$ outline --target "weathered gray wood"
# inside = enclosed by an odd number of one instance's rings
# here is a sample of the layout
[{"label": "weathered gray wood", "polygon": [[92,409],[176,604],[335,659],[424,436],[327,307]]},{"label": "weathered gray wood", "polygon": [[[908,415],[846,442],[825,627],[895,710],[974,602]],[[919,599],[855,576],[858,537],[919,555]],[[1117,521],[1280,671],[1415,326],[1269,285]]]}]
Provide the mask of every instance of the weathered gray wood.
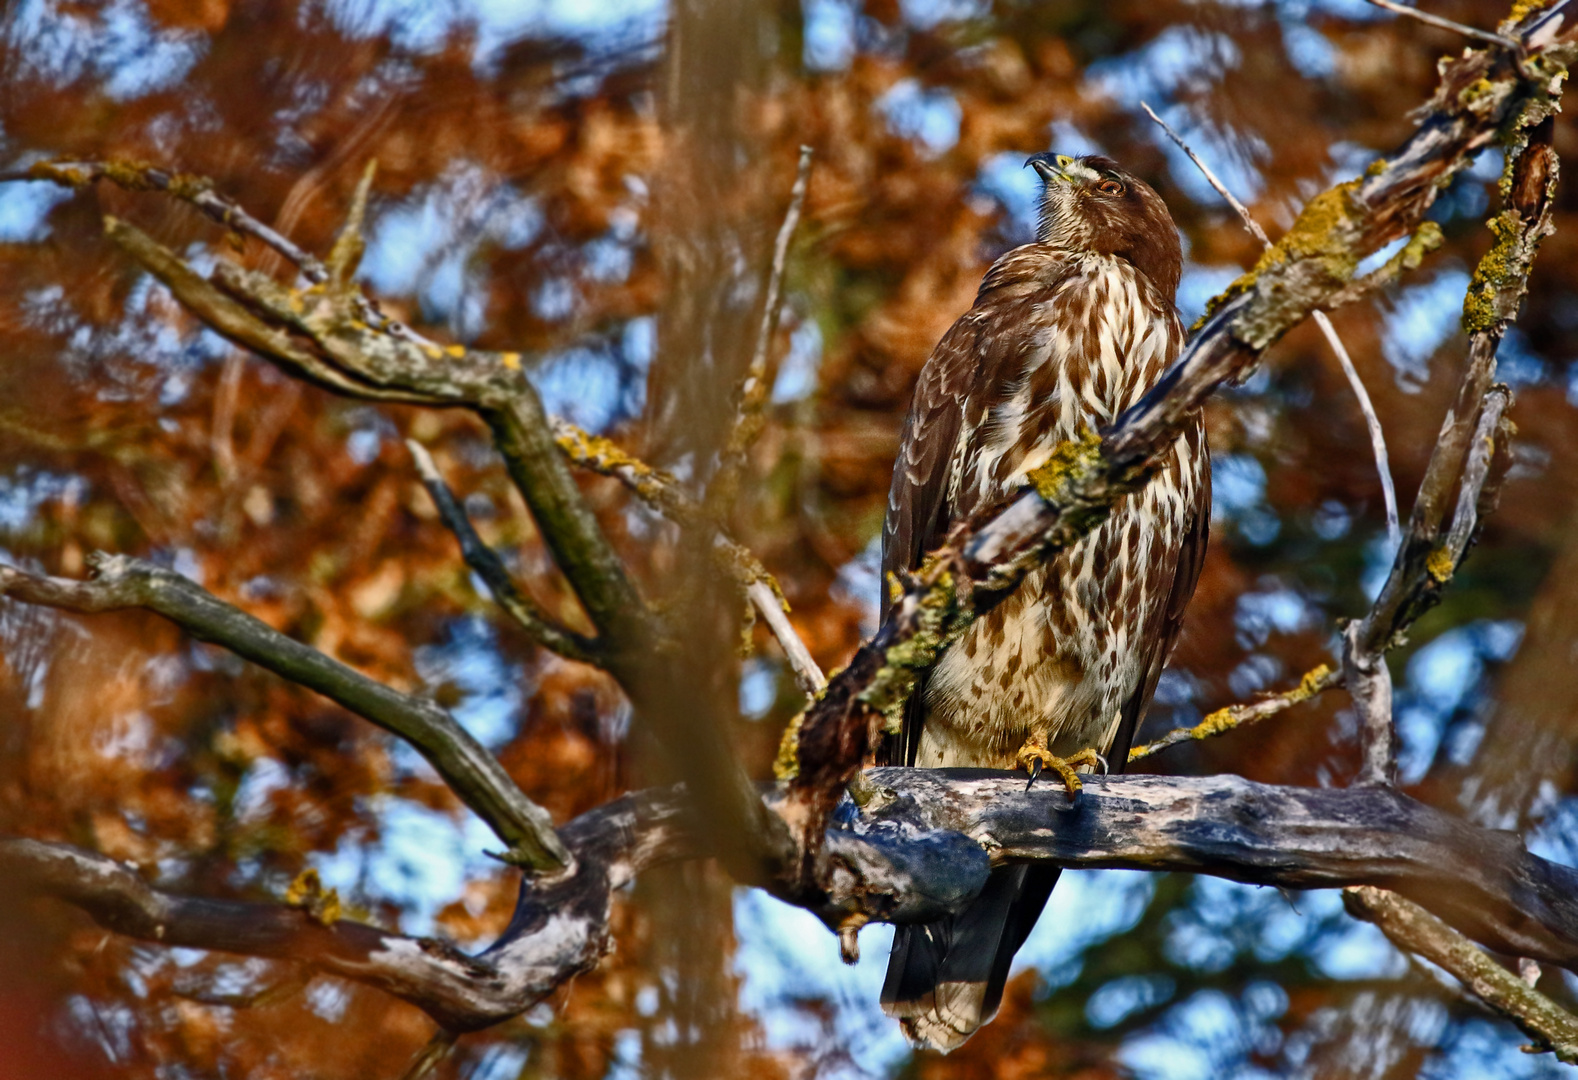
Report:
[{"label": "weathered gray wood", "polygon": [[[1328,789],[1278,787],[1229,776],[1194,778],[1151,776],[1089,777],[1076,803],[1056,784],[1026,790],[1023,775],[976,770],[876,769],[863,774],[862,808],[845,799],[820,849],[822,890],[810,894],[795,880],[774,884],[772,892],[812,909],[833,929],[874,921],[926,921],[962,905],[980,891],[990,864],[1043,860],[1067,867],[1188,871],[1293,890],[1375,884],[1407,897],[1490,949],[1578,970],[1578,871],[1530,855],[1515,834],[1478,828],[1384,786]],[[574,870],[555,879],[525,878],[512,923],[491,947],[472,957],[444,943],[390,933],[348,920],[323,926],[307,911],[280,904],[183,898],[151,888],[131,868],[78,848],[18,838],[0,839],[0,871],[13,881],[75,904],[108,929],[149,941],[299,961],[321,971],[379,987],[422,1008],[451,1031],[479,1029],[530,1008],[575,974],[589,970],[607,948],[612,895],[651,865],[705,856],[705,841],[679,788],[633,794],[587,813],[559,831],[574,860]],[[769,791],[768,804],[783,807],[785,796]],[[795,841],[780,835],[788,858]]]}]

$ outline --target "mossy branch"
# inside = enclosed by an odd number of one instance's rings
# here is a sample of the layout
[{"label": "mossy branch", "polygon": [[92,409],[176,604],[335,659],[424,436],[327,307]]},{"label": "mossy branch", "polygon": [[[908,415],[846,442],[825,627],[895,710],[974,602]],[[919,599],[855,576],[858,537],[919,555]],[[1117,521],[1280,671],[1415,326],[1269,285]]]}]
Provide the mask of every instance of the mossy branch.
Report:
[{"label": "mossy branch", "polygon": [[[1524,63],[1505,49],[1471,50],[1442,64],[1440,85],[1413,137],[1361,176],[1312,199],[1293,226],[1216,304],[1178,363],[1143,399],[1098,436],[1088,434],[1064,444],[1034,487],[1008,504],[956,527],[934,557],[951,572],[956,605],[941,622],[949,634],[990,608],[1034,566],[1088,532],[1117,500],[1139,489],[1206,399],[1222,386],[1253,371],[1267,347],[1312,312],[1358,297],[1353,274],[1364,259],[1398,238],[1414,236],[1394,264],[1399,272],[1423,254],[1435,235],[1421,225],[1439,190],[1509,124],[1536,123],[1554,111],[1566,66],[1578,52],[1572,31],[1548,33],[1549,14],[1536,14],[1506,32],[1525,47]],[[806,714],[795,733],[798,760],[787,782],[808,844],[816,844],[821,820],[867,755],[883,719],[914,680],[914,653],[934,657],[938,580],[924,575],[907,584],[882,627]],[[1460,100],[1462,92],[1482,79],[1494,89]],[[1471,397],[1476,416],[1488,382]],[[911,652],[908,643],[919,636],[922,647]],[[809,871],[816,861],[808,856],[800,864]]]}]

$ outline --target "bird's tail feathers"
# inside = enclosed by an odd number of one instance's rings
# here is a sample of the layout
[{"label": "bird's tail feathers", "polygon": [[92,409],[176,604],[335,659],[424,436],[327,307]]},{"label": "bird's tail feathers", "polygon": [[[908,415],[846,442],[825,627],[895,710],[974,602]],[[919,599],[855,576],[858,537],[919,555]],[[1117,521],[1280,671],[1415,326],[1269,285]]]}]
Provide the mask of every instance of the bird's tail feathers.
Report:
[{"label": "bird's tail feathers", "polygon": [[1056,867],[1020,865],[993,870],[980,895],[958,914],[929,923],[897,927],[881,1000],[884,1012],[899,1019],[904,1032],[914,1044],[946,1053],[958,1047],[997,1013],[1012,959],[1031,931],[1060,873]]}]

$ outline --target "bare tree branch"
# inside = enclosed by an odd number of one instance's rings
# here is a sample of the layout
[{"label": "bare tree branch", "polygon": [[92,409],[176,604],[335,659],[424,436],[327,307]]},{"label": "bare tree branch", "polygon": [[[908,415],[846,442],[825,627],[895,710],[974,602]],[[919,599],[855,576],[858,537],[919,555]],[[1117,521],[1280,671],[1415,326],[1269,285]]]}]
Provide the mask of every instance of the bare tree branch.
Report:
[{"label": "bare tree branch", "polygon": [[553,420],[555,439],[571,462],[620,481],[647,505],[682,527],[710,530],[719,562],[740,582],[750,603],[779,643],[802,691],[813,697],[825,687],[827,679],[786,616],[785,600],[774,578],[748,548],[729,537],[705,505],[693,498],[671,474],[634,456],[605,437],[593,435],[558,417]]},{"label": "bare tree branch", "polygon": [[[1371,673],[1364,693],[1380,694],[1376,664],[1432,604],[1465,558],[1477,526],[1497,494],[1491,477],[1493,458],[1510,437],[1503,415],[1511,402],[1507,389],[1493,386],[1496,347],[1523,294],[1540,238],[1547,234],[1559,163],[1550,147],[1551,126],[1547,120],[1534,128],[1525,146],[1506,163],[1509,209],[1496,219],[1499,242],[1481,261],[1465,302],[1465,322],[1477,310],[1480,323],[1470,338],[1469,359],[1456,397],[1431,456],[1410,521],[1409,542],[1398,546],[1388,581],[1360,625],[1363,635],[1344,634],[1344,669],[1356,664]],[[1213,736],[1283,711],[1347,679],[1323,665],[1305,675],[1297,687],[1254,703],[1216,711],[1193,728],[1173,730],[1153,743],[1131,749],[1131,762],[1183,741]],[[1390,749],[1375,740],[1366,743],[1366,781],[1390,775]],[[1447,496],[1457,487],[1457,503],[1451,527],[1443,534]],[[1377,713],[1361,710],[1368,730],[1374,732]],[[1466,436],[1472,416],[1475,436]],[[1381,715],[1390,717],[1389,702]],[[1384,696],[1390,698],[1389,676]]]},{"label": "bare tree branch", "polygon": [[0,596],[86,614],[141,607],[166,617],[200,640],[216,644],[324,696],[410,743],[425,757],[458,797],[491,827],[507,846],[506,860],[539,870],[564,869],[571,855],[555,833],[549,813],[524,795],[495,757],[436,703],[396,691],[277,631],[260,620],[224,602],[181,575],[133,558],[100,555],[92,557],[94,580],[81,581],[32,575],[0,565]]},{"label": "bare tree branch", "polygon": [[1483,31],[1425,11],[1388,0],[1368,0],[1373,6],[1414,19],[1424,24],[1503,47],[1521,57],[1523,49],[1519,41],[1494,33]]},{"label": "bare tree branch", "polygon": [[569,871],[549,878],[524,878],[521,896],[507,933],[476,957],[438,940],[412,937],[343,919],[325,924],[303,909],[279,903],[181,897],[152,888],[133,869],[104,856],[67,845],[20,838],[0,839],[0,867],[12,881],[79,906],[105,928],[134,938],[164,944],[299,961],[316,970],[374,986],[421,1007],[445,1029],[460,1033],[491,1025],[527,1010],[572,976],[590,969],[605,952],[612,896],[647,866],[694,852],[694,835],[677,822],[681,810],[672,796],[635,795],[616,800],[566,825],[562,838],[574,854]]},{"label": "bare tree branch", "polygon": [[768,580],[758,579],[749,584],[746,589],[747,596],[756,611],[780,645],[802,692],[813,698],[827,686],[826,677],[787,617],[785,604],[779,593]]},{"label": "bare tree branch", "polygon": [[1536,1039],[1530,1050],[1553,1052],[1559,1061],[1578,1066],[1578,1019],[1500,964],[1446,924],[1411,901],[1386,890],[1368,885],[1344,889],[1344,904],[1350,915],[1376,924],[1398,948],[1423,956],[1447,971],[1475,995]]},{"label": "bare tree branch", "polygon": [[138,162],[39,161],[25,169],[0,172],[0,183],[27,180],[43,180],[79,190],[102,179],[131,191],[152,190],[164,192],[186,201],[224,228],[259,240],[297,266],[310,281],[320,284],[328,279],[328,271],[317,258],[251,215],[240,205],[216,192],[212,180],[185,173],[174,173]]},{"label": "bare tree branch", "polygon": [[294,371],[339,392],[372,399],[468,408],[486,421],[510,475],[530,510],[547,547],[598,631],[597,646],[605,668],[617,678],[679,774],[688,778],[731,868],[750,881],[763,872],[751,852],[760,850],[771,825],[752,784],[717,723],[698,723],[693,699],[661,621],[646,605],[576,484],[537,393],[522,370],[521,356],[426,343],[407,335],[384,332],[360,318],[366,298],[350,278],[358,245],[345,237],[355,235],[360,196],[335,251],[344,253],[326,282],[297,292],[268,277],[221,261],[210,280],[200,277],[173,254],[130,226],[116,222],[111,235],[137,261],[167,285],[181,302],[221,333]]},{"label": "bare tree branch", "polygon": [[538,643],[562,656],[583,662],[596,663],[596,643],[561,626],[519,589],[499,555],[483,541],[440,473],[430,453],[414,439],[407,439],[406,443],[424,485],[435,505],[440,517],[459,542],[465,563],[481,578],[500,607]]},{"label": "bare tree branch", "polygon": [[1347,624],[1343,632],[1343,661],[1344,681],[1352,697],[1358,717],[1361,765],[1353,783],[1360,784],[1392,784],[1396,778],[1396,737],[1394,728],[1392,684],[1384,653],[1366,649],[1362,641],[1363,623],[1356,622]]},{"label": "bare tree branch", "polygon": [[[1439,586],[1438,574],[1450,579],[1465,558],[1476,526],[1495,496],[1492,472],[1493,458],[1508,442],[1504,414],[1510,403],[1510,392],[1498,385],[1487,393],[1475,442],[1463,448],[1469,453],[1458,495],[1458,506],[1440,556],[1432,565],[1409,558],[1400,548],[1393,569],[1407,562],[1407,596],[1420,597]],[[1244,704],[1237,704],[1214,711],[1193,727],[1175,729],[1150,743],[1130,749],[1129,761],[1136,761],[1183,742],[1217,736],[1280,713],[1293,706],[1313,699],[1332,687],[1351,683],[1347,672],[1322,663],[1304,674],[1296,687]],[[1378,659],[1396,645],[1425,607],[1410,603],[1408,617],[1393,624],[1389,640],[1374,646],[1363,646],[1366,666],[1374,670],[1368,658]],[[1344,664],[1356,644],[1345,630]],[[1388,703],[1381,715],[1391,716]],[[1390,701],[1389,678],[1385,696]],[[1476,377],[1471,367],[1468,378]],[[1364,621],[1351,625],[1362,628]],[[1365,619],[1373,617],[1374,607]]]},{"label": "bare tree branch", "polygon": [[738,414],[708,492],[708,504],[714,507],[727,507],[733,502],[747,451],[761,431],[763,416],[773,386],[772,341],[780,318],[783,280],[789,247],[797,227],[808,187],[813,153],[810,146],[801,146],[789,203],[776,238],[764,300],[764,307],[751,360],[737,393]]},{"label": "bare tree branch", "polygon": [[[1547,117],[1531,129],[1525,145],[1509,155],[1506,175],[1508,208],[1492,223],[1499,240],[1479,263],[1465,299],[1464,325],[1471,332],[1468,365],[1456,399],[1445,420],[1414,507],[1404,545],[1370,615],[1366,618],[1365,641],[1368,648],[1379,647],[1431,605],[1455,569],[1450,550],[1440,546],[1443,521],[1470,459],[1468,449],[1478,427],[1481,410],[1494,378],[1496,349],[1525,292],[1527,279],[1540,240],[1548,233],[1559,164],[1550,144],[1551,126]],[[1429,587],[1420,592],[1414,583],[1425,579]]]},{"label": "bare tree branch", "polygon": [[361,319],[360,288],[335,278],[301,293],[286,288],[268,277],[221,263],[211,283],[193,272],[179,258],[128,224],[112,221],[106,224],[112,239],[171,290],[182,303],[221,334],[334,391],[373,400],[470,407],[488,423],[506,467],[532,513],[547,547],[589,614],[606,650],[639,649],[655,636],[652,619],[578,488],[555,444],[539,398],[522,371],[519,355],[433,346],[378,331]]},{"label": "bare tree branch", "polygon": [[[1354,394],[1366,423],[1381,485],[1389,538],[1394,549],[1402,542],[1397,499],[1383,430],[1366,387],[1345,347],[1325,312],[1318,310],[1313,313],[1313,318],[1336,356]],[[1154,112],[1147,103],[1141,102],[1143,110],[1193,162],[1208,182],[1238,214],[1249,232],[1259,240],[1264,248],[1272,248],[1270,239],[1244,206],[1173,128]]]}]

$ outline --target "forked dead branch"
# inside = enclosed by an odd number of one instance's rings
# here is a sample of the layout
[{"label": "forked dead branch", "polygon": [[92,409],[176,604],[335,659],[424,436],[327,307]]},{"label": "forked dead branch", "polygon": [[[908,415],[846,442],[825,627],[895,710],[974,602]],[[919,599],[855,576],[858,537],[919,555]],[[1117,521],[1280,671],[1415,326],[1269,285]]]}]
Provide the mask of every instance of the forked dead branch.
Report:
[{"label": "forked dead branch", "polygon": [[[368,187],[364,183],[339,243],[322,263],[259,226],[247,230],[294,260],[309,284],[301,289],[224,262],[207,277],[130,225],[107,221],[109,237],[205,324],[298,377],[364,400],[469,409],[484,421],[554,560],[596,631],[583,639],[544,617],[478,540],[434,468],[424,473],[443,516],[498,599],[546,648],[605,667],[624,686],[638,722],[672,748],[686,788],[630,794],[556,829],[493,759],[432,703],[394,691],[279,633],[177,575],[126,558],[104,558],[94,581],[66,581],[5,569],[0,592],[16,600],[84,611],[137,605],[335,700],[423,750],[448,785],[494,829],[524,872],[517,912],[504,936],[478,955],[343,919],[326,925],[296,907],[175,897],[152,889],[130,869],[86,850],[25,839],[0,840],[0,860],[11,874],[82,908],[109,929],[151,941],[286,959],[383,988],[421,1007],[448,1031],[474,1030],[519,1013],[595,962],[607,948],[613,892],[655,863],[717,854],[737,877],[813,910],[834,928],[936,917],[974,896],[993,862],[1044,859],[1063,865],[1181,869],[1291,888],[1367,885],[1397,891],[1483,946],[1578,970],[1578,873],[1533,856],[1508,835],[1481,830],[1404,796],[1389,783],[1392,731],[1384,653],[1451,580],[1493,500],[1509,396],[1494,385],[1495,345],[1514,314],[1548,217],[1557,171],[1547,123],[1578,45],[1565,2],[1502,26],[1498,40],[1443,64],[1440,85],[1412,137],[1357,179],[1314,198],[1286,236],[1216,302],[1179,366],[1109,429],[1064,446],[1017,500],[958,528],[903,590],[888,621],[812,703],[785,740],[781,783],[764,794],[735,760],[719,725],[691,721],[685,657],[663,615],[646,603],[576,484],[570,464],[600,465],[687,530],[712,529],[702,499],[609,444],[586,442],[546,414],[516,355],[436,345],[372,317],[377,307],[352,281]],[[1443,184],[1500,137],[1510,161],[1496,246],[1476,274],[1465,308],[1471,356],[1388,581],[1373,609],[1346,633],[1345,677],[1366,724],[1364,783],[1345,789],[1284,789],[1232,778],[1094,778],[1074,807],[1058,788],[1024,792],[1022,779],[862,768],[878,732],[940,650],[1038,562],[1074,541],[1148,478],[1156,458],[1215,389],[1252,371],[1271,343],[1312,313],[1360,298],[1416,266],[1436,240],[1425,214]],[[36,178],[76,184],[102,179],[174,192],[227,224],[251,220],[200,185],[117,167],[74,164],[35,169]],[[1361,261],[1399,239],[1403,248],[1377,273],[1356,277]],[[1329,671],[1300,689],[1304,698],[1339,681]],[[759,397],[770,369],[764,360],[753,385]]]}]

